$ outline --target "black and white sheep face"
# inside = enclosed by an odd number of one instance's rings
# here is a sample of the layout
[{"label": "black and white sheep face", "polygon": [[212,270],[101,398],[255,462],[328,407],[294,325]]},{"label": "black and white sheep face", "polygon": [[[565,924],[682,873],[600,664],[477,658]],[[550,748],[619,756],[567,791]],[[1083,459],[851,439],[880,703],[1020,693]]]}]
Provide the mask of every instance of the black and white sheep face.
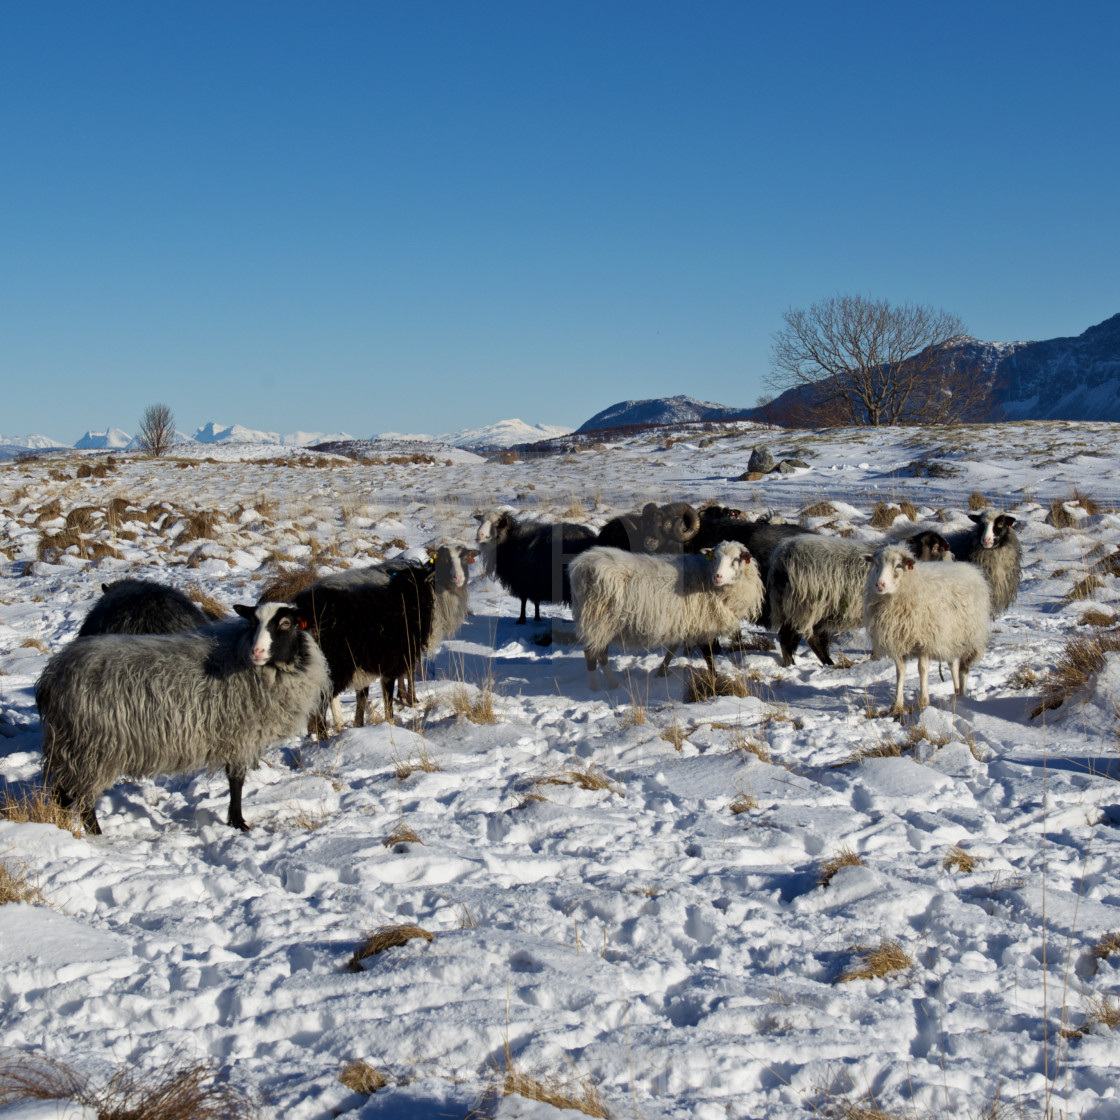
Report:
[{"label": "black and white sheep face", "polygon": [[724,542],[707,553],[711,567],[711,579],[714,587],[726,587],[736,582],[751,563],[750,551],[739,542]]},{"label": "black and white sheep face", "polygon": [[914,556],[901,547],[894,546],[883,549],[872,561],[871,581],[877,594],[890,595],[895,593],[905,573],[914,569],[916,562]]},{"label": "black and white sheep face", "polygon": [[498,510],[492,510],[482,514],[475,514],[476,519],[480,522],[476,537],[477,542],[484,545],[495,543],[510,531],[510,520],[509,515]]},{"label": "black and white sheep face", "polygon": [[239,604],[234,607],[237,613],[256,627],[249,653],[250,662],[257,667],[268,665],[287,666],[294,662],[301,644],[300,631],[306,628],[306,623],[300,617],[295,607],[288,604],[262,603],[255,607]]},{"label": "black and white sheep face", "polygon": [[906,539],[905,543],[913,553],[917,559],[925,562],[950,561],[954,559],[951,546],[946,538],[932,530],[925,530]]},{"label": "black and white sheep face", "polygon": [[434,555],[435,579],[437,587],[462,588],[466,586],[469,576],[469,566],[475,563],[479,554],[478,550],[459,545],[441,545]]},{"label": "black and white sheep face", "polygon": [[993,511],[988,510],[981,513],[969,515],[970,519],[978,525],[978,536],[982,549],[992,549],[998,547],[1006,541],[1009,533],[1014,527],[1016,523],[1015,517],[1005,514],[997,514]]}]

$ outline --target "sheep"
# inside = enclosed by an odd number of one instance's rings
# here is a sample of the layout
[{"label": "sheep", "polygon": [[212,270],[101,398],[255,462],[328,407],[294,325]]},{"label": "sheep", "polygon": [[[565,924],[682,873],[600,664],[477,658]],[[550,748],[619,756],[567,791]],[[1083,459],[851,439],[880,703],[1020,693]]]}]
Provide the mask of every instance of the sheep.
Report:
[{"label": "sheep", "polygon": [[965,696],[968,668],[986,648],[989,639],[991,594],[988,582],[976,566],[969,564],[922,563],[901,545],[887,545],[874,555],[867,554],[864,560],[872,566],[866,576],[863,598],[862,618],[872,642],[872,657],[892,657],[896,668],[896,689],[892,714],[903,712],[903,689],[906,659],[917,656],[919,673],[919,710],[929,705],[928,673],[931,657],[949,662],[956,696]]},{"label": "sheep", "polygon": [[[783,665],[790,666],[802,636],[822,664],[830,666],[834,664],[829,652],[830,635],[854,629],[860,625],[862,613],[862,591],[866,575],[867,542],[810,534],[791,535],[778,543],[771,556],[766,587],[772,625],[777,629]],[[931,530],[902,542],[922,560],[944,556],[949,543]]]},{"label": "sheep", "polygon": [[596,546],[571,561],[572,603],[578,638],[583,645],[590,689],[598,690],[597,666],[601,668],[609,690],[619,686],[607,660],[610,642],[619,642],[645,648],[668,647],[670,653],[681,644],[702,645],[709,666],[714,666],[711,644],[721,635],[738,632],[741,620],[753,620],[760,610],[763,588],[747,547],[735,542],[724,542],[706,554],[651,556]]},{"label": "sheep", "polygon": [[176,589],[153,581],[138,579],[125,579],[102,585],[103,594],[90,610],[78,632],[78,637],[106,634],[158,634],[195,629],[213,620],[184,593]]},{"label": "sheep", "polygon": [[[460,629],[468,612],[468,589],[469,567],[474,564],[479,554],[478,550],[459,543],[443,544],[432,550],[430,560],[433,576],[433,614],[430,634],[422,653],[431,653]],[[415,671],[397,678],[397,697],[410,705],[416,704],[415,687]],[[368,686],[357,691],[356,726],[363,726],[368,705]],[[399,561],[394,559],[381,566],[380,571],[387,572],[412,561]]]},{"label": "sheep", "polygon": [[517,624],[526,624],[526,602],[532,599],[535,609],[535,621],[540,621],[540,602],[569,602],[571,597],[567,566],[569,559],[596,544],[596,533],[589,528],[571,523],[538,524],[530,525],[519,523],[512,513],[496,510],[474,515],[480,523],[477,534],[487,574],[498,579],[509,593],[520,599],[521,609]]},{"label": "sheep", "polygon": [[701,516],[689,503],[679,502],[659,506],[649,501],[638,514],[631,513],[617,516],[608,521],[598,532],[596,542],[598,546],[613,547],[626,551],[655,554],[666,553],[679,553],[700,528]]},{"label": "sheep", "polygon": [[1021,575],[1021,546],[1014,528],[1016,521],[1014,517],[990,509],[968,515],[975,524],[972,528],[945,534],[956,560],[967,561],[979,567],[988,580],[991,590],[991,610],[993,619],[1005,612],[1017,596]]},{"label": "sheep", "polygon": [[268,746],[301,732],[311,712],[318,709],[329,692],[328,665],[293,605],[272,603],[255,606],[236,605],[238,618],[164,635],[98,635],[78,638],[50,659],[34,689],[42,727],[42,773],[62,807],[76,806],[89,833],[101,834],[94,807],[98,797],[122,776],[145,777],[225,766],[230,793],[227,821],[232,827],[246,831],[241,802],[244,778]]},{"label": "sheep", "polygon": [[[405,564],[394,568],[373,567],[349,570],[325,576],[295,595],[293,600],[322,648],[330,673],[330,704],[336,727],[342,727],[341,709],[336,698],[345,690],[363,690],[375,679],[380,679],[387,720],[394,720],[393,686],[398,677],[407,676],[410,682],[417,659],[430,642],[434,612],[433,566]],[[324,730],[322,718],[317,721],[320,734]]]}]

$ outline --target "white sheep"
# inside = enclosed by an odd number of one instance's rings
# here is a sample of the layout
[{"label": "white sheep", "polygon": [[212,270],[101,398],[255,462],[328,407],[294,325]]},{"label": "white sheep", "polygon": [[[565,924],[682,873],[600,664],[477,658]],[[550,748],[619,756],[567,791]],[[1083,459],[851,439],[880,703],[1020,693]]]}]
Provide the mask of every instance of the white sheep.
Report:
[{"label": "white sheep", "polygon": [[866,578],[863,599],[863,622],[872,641],[872,656],[893,658],[896,668],[896,690],[892,713],[902,713],[905,660],[917,656],[920,682],[918,709],[925,708],[929,704],[928,674],[931,658],[949,662],[956,696],[965,696],[968,669],[988,645],[990,622],[990,588],[979,568],[967,563],[921,563],[902,545],[889,545],[865,559],[871,566]]},{"label": "white sheep", "polygon": [[763,587],[748,548],[736,542],[724,542],[704,554],[648,555],[595,546],[570,562],[573,615],[578,637],[584,647],[590,689],[598,690],[597,667],[601,667],[608,689],[619,685],[608,663],[608,650],[612,641],[645,649],[667,647],[671,653],[679,644],[702,646],[710,666],[714,664],[711,644],[721,636],[738,633],[741,620],[754,621],[762,607]]}]

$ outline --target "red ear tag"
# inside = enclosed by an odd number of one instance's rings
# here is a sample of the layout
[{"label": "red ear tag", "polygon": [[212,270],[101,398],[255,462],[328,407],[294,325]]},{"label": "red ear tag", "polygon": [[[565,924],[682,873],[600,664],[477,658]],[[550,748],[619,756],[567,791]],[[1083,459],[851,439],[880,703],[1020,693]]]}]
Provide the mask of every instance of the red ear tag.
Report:
[{"label": "red ear tag", "polygon": [[306,630],[308,626],[306,620],[301,617],[297,616],[298,627],[302,630]]}]

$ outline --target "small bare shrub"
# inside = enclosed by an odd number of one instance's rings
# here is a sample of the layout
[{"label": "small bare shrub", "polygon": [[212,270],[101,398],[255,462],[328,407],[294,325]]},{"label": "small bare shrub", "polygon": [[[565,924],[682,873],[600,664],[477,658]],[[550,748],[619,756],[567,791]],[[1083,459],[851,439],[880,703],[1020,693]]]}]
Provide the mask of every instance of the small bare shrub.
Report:
[{"label": "small bare shrub", "polygon": [[362,972],[361,961],[367,958],[381,953],[391,948],[403,946],[413,939],[419,938],[427,942],[433,941],[436,936],[413,922],[394,925],[382,925],[367,935],[355,950],[348,964],[351,971]]},{"label": "small bare shrub", "polygon": [[893,972],[910,968],[914,962],[897,941],[883,938],[878,946],[857,945],[853,947],[853,952],[865,954],[859,963],[841,973],[836,982],[843,983],[864,979],[876,979]]},{"label": "small bare shrub", "polygon": [[821,863],[818,873],[817,884],[825,888],[843,866],[865,866],[864,862],[849,846],[843,846],[836,855]]}]

